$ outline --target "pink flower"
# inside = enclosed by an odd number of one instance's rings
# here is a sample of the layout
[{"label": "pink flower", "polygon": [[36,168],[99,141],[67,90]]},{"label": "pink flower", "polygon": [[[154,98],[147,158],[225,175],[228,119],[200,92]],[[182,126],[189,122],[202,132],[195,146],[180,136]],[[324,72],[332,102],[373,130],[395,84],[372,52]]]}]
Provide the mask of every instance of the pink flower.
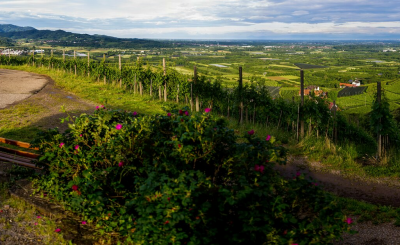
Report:
[{"label": "pink flower", "polygon": [[185,115],[188,116],[189,116],[189,112],[187,111],[185,111]]},{"label": "pink flower", "polygon": [[54,232],[58,233],[62,230],[59,228],[58,228],[54,230],[56,231]]},{"label": "pink flower", "polygon": [[80,134],[80,137],[82,137],[82,134]]},{"label": "pink flower", "polygon": [[299,245],[296,243],[292,243],[294,244],[290,244],[293,245]]},{"label": "pink flower", "polygon": [[183,111],[181,110],[179,110],[179,114],[182,115],[183,115]]},{"label": "pink flower", "polygon": [[77,185],[73,185],[72,188],[72,190],[77,191],[78,190],[78,186]]},{"label": "pink flower", "polygon": [[135,111],[134,113],[133,111],[133,116],[137,116],[138,113]]},{"label": "pink flower", "polygon": [[208,113],[212,110],[210,108],[206,108],[205,111],[207,113]]},{"label": "pink flower", "polygon": [[181,144],[178,144],[178,148],[181,148]]},{"label": "pink flower", "polygon": [[37,221],[36,223],[35,221],[34,225],[38,225]]},{"label": "pink flower", "polygon": [[41,216],[37,216],[38,219],[41,219]]},{"label": "pink flower", "polygon": [[103,105],[101,105],[101,108],[105,109],[105,106]]},{"label": "pink flower", "polygon": [[317,186],[318,186],[318,183],[312,183],[312,185]]},{"label": "pink flower", "polygon": [[263,173],[263,172],[265,168],[264,166],[260,165],[255,165],[254,169],[256,170],[254,171],[257,171],[261,173]]},{"label": "pink flower", "polygon": [[168,220],[164,222],[164,225],[168,224],[170,222]]},{"label": "pink flower", "polygon": [[272,138],[270,137],[272,136],[268,135],[267,134],[266,141],[268,141]]},{"label": "pink flower", "polygon": [[77,145],[73,148],[76,150],[80,149],[79,148],[79,145]]},{"label": "pink flower", "polygon": [[86,225],[88,223],[86,221],[82,221],[81,223],[82,225]]},{"label": "pink flower", "polygon": [[167,116],[170,117],[171,117],[171,113],[168,113]]},{"label": "pink flower", "polygon": [[96,106],[96,110],[100,109],[99,108],[99,106]]},{"label": "pink flower", "polygon": [[118,165],[119,167],[123,167],[124,163],[122,161],[118,163]]},{"label": "pink flower", "polygon": [[352,219],[351,218],[347,218],[345,222],[348,224],[351,224],[352,223]]},{"label": "pink flower", "polygon": [[117,130],[121,130],[122,129],[122,125],[121,124],[117,124],[116,127]]},{"label": "pink flower", "polygon": [[61,148],[66,144],[62,142],[62,143],[59,144],[60,149]]},{"label": "pink flower", "polygon": [[169,202],[171,198],[169,197],[167,199]]},{"label": "pink flower", "polygon": [[298,171],[297,170],[296,175],[297,177],[301,175],[302,174]]},{"label": "pink flower", "polygon": [[249,131],[248,132],[249,135],[253,135],[254,134],[254,130],[252,129],[253,130]]}]

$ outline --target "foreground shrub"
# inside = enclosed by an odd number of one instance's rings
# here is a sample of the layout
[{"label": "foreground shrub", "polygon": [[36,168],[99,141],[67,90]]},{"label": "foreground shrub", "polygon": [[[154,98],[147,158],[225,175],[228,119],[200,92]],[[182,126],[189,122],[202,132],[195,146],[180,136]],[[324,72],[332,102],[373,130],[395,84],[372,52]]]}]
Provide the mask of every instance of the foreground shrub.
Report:
[{"label": "foreground shrub", "polygon": [[293,180],[282,179],[272,168],[275,163],[285,164],[285,149],[273,145],[274,138],[266,135],[260,140],[254,131],[245,132],[242,138],[237,137],[233,130],[226,128],[226,120],[213,117],[208,110],[202,114],[192,114],[185,110],[173,110],[163,115],[141,116],[136,113],[109,111],[104,108],[98,108],[93,115],[80,115],[65,133],[61,134],[55,129],[42,134],[36,141],[43,155],[37,163],[47,171],[35,183],[38,191],[45,192],[72,210],[84,216],[85,221],[96,223],[101,232],[115,232],[136,244],[284,244],[327,244],[349,227],[335,200],[303,176],[294,176]]}]

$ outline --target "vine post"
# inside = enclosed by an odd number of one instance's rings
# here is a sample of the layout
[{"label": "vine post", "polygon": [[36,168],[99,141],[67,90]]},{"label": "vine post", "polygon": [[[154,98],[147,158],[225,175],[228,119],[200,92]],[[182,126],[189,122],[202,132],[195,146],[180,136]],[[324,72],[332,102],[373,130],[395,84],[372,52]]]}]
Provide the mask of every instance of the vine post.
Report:
[{"label": "vine post", "polygon": [[167,99],[167,83],[165,78],[166,76],[166,62],[164,57],[163,60],[163,65],[164,81],[164,100],[166,103]]},{"label": "vine post", "polygon": [[[103,61],[105,67],[105,61],[106,57],[104,52],[103,55]],[[107,81],[106,80],[106,76],[104,73],[104,84],[105,86]]]},{"label": "vine post", "polygon": [[[51,48],[51,58],[53,58],[53,50]],[[53,61],[51,64],[51,69],[53,69]]]},{"label": "vine post", "polygon": [[[39,66],[43,67],[43,59],[44,51],[44,49],[42,53],[42,50],[40,50],[41,52],[41,63],[40,61],[41,65]],[[9,53],[10,55],[10,52]]]},{"label": "vine post", "polygon": [[74,49],[74,62],[75,76],[77,75],[77,71],[76,58],[76,52]]},{"label": "vine post", "polygon": [[298,142],[299,140],[299,125],[300,109],[300,104],[298,104],[297,116],[296,131],[296,136]]},{"label": "vine post", "polygon": [[177,86],[177,93],[176,98],[176,102],[179,103],[179,83]]},{"label": "vine post", "polygon": [[[196,112],[199,112],[200,111],[199,100],[198,95],[199,94],[195,93],[195,98],[196,108]],[[194,75],[193,82],[196,86],[197,78],[197,68],[198,67],[194,66]]]},{"label": "vine post", "polygon": [[240,65],[239,70],[239,99],[240,103],[239,108],[239,123],[242,124],[243,122],[243,106],[244,108],[243,104],[242,91],[243,87],[242,78],[242,68]]},{"label": "vine post", "polygon": [[[121,75],[122,69],[121,58],[121,54],[119,54],[119,69]],[[121,89],[122,85],[122,79],[120,76],[119,86]]]},{"label": "vine post", "polygon": [[32,55],[32,62],[33,60],[32,66],[35,66],[35,60],[34,62],[35,58],[35,50],[33,50]]},{"label": "vine post", "polygon": [[191,84],[191,88],[190,97],[191,95],[190,100],[191,111],[193,111],[193,81]]},{"label": "vine post", "polygon": [[90,77],[90,69],[89,71],[90,67],[90,53],[89,51],[87,55],[88,57],[88,77]]},{"label": "vine post", "polygon": [[65,50],[63,50],[63,62],[65,62]]},{"label": "vine post", "polygon": [[[304,70],[302,69],[300,69],[300,74],[301,92],[301,111],[303,110],[304,104]],[[304,122],[303,115],[300,115],[300,137],[303,138],[304,136]]]},{"label": "vine post", "polygon": [[337,143],[337,128],[336,113],[337,109],[335,99],[333,102],[333,133],[332,131],[333,135],[333,140],[336,145]]},{"label": "vine post", "polygon": [[152,96],[152,79],[150,79],[150,89],[149,94],[151,98]]},{"label": "vine post", "polygon": [[137,83],[137,74],[135,74],[134,83],[134,94],[136,95],[138,89],[137,86],[138,86]]},{"label": "vine post", "polygon": [[230,116],[230,112],[229,103],[229,98],[228,96],[227,109],[227,118],[231,117]]},{"label": "vine post", "polygon": [[[377,135],[377,158],[380,159],[382,155],[382,137],[380,132],[378,130]],[[380,104],[381,102],[381,82],[377,82],[377,103]],[[379,126],[381,127],[381,119],[380,117],[379,124],[380,124]]]}]

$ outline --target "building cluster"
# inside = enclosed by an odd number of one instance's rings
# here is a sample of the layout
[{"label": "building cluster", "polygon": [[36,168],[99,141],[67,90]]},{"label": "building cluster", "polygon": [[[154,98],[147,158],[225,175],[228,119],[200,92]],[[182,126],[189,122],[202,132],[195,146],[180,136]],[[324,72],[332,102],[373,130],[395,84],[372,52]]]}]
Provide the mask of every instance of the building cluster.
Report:
[{"label": "building cluster", "polygon": [[390,48],[388,49],[384,49],[383,52],[396,52],[397,50]]},{"label": "building cluster", "polygon": [[[310,96],[313,92],[315,96],[321,97],[325,97],[327,96],[327,92],[322,91],[319,86],[311,85],[307,87],[304,90],[304,95],[306,96]],[[301,94],[301,90],[299,90],[299,97]]]},{"label": "building cluster", "polygon": [[355,80],[350,79],[348,82],[349,83],[341,83],[339,84],[340,88],[353,87],[359,87],[361,85],[361,81],[356,78]]},{"label": "building cluster", "polygon": [[0,50],[0,55],[11,55],[16,56],[21,55],[27,52],[23,50],[21,50],[5,49],[4,50]]}]

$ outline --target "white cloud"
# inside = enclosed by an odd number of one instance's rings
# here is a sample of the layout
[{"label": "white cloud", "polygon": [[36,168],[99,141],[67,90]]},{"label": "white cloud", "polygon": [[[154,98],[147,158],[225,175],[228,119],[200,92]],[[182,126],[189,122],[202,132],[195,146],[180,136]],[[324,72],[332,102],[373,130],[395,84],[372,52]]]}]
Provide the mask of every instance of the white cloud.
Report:
[{"label": "white cloud", "polygon": [[308,11],[300,10],[299,11],[295,11],[291,14],[294,16],[298,16],[310,14],[309,13]]},{"label": "white cloud", "polygon": [[398,33],[399,28],[400,10],[396,0],[386,0],[384,4],[375,0],[248,0],[244,1],[234,0],[149,0],[145,1],[133,0],[30,0],[0,0],[0,21],[43,29],[62,29],[71,31],[113,35],[123,37],[142,37],[169,34],[174,33],[191,36],[198,35],[220,35],[240,33],[248,34],[268,32],[274,34],[312,33],[316,34],[353,33]]}]

